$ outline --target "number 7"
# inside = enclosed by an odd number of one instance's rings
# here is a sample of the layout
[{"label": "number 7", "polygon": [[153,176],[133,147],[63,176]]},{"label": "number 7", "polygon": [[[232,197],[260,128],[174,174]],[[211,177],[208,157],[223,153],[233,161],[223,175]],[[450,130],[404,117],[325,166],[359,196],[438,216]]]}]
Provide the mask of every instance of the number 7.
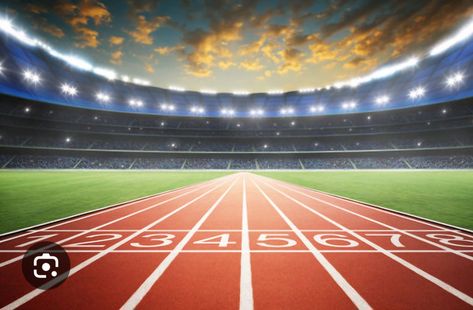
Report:
[{"label": "number 7", "polygon": [[390,236],[391,243],[396,247],[400,248],[405,247],[400,241],[401,234],[379,233],[373,233],[371,234],[366,234],[366,236]]}]

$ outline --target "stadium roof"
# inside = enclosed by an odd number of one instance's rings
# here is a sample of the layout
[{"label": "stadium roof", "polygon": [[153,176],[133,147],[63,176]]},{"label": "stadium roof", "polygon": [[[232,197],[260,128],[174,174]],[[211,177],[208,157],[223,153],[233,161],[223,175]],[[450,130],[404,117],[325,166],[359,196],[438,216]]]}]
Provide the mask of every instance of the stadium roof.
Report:
[{"label": "stadium roof", "polygon": [[473,84],[470,74],[473,63],[473,41],[469,39],[473,33],[473,22],[468,24],[452,36],[436,45],[420,59],[408,59],[402,62],[385,66],[364,77],[343,82],[321,89],[307,89],[289,92],[272,91],[265,93],[224,93],[187,91],[177,88],[166,89],[144,85],[147,81],[137,80],[132,83],[117,78],[116,73],[106,68],[95,67],[74,57],[60,54],[52,48],[20,31],[3,19],[0,40],[0,50],[3,61],[0,67],[0,92],[6,94],[29,99],[64,105],[113,111],[162,115],[210,117],[286,117],[370,112],[411,107],[438,103],[468,98],[473,95]]}]

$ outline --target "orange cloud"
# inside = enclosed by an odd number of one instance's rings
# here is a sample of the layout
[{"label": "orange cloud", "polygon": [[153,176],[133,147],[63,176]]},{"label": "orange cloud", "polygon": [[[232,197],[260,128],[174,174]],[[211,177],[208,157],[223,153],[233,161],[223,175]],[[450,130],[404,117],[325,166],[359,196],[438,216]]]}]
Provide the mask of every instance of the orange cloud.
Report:
[{"label": "orange cloud", "polygon": [[101,43],[98,39],[99,34],[97,30],[94,30],[88,27],[89,21],[92,21],[95,26],[111,22],[111,14],[103,3],[92,0],[82,0],[77,4],[59,1],[54,8],[59,14],[73,29],[76,34],[77,41],[75,46],[82,47],[96,47]]},{"label": "orange cloud", "polygon": [[169,21],[169,17],[165,16],[155,16],[152,20],[148,21],[144,15],[140,15],[137,20],[137,24],[135,30],[127,32],[132,37],[135,42],[140,43],[146,45],[151,45],[154,41],[151,35],[159,28],[164,24]]},{"label": "orange cloud", "polygon": [[124,38],[119,36],[111,36],[109,39],[109,43],[112,45],[119,45],[123,44],[124,40]]},{"label": "orange cloud", "polygon": [[280,52],[281,57],[283,61],[281,66],[279,66],[278,71],[277,69],[278,74],[282,75],[287,73],[290,71],[298,72],[301,71],[304,54],[299,50],[292,48],[290,49],[286,49]]},{"label": "orange cloud", "polygon": [[145,65],[145,69],[147,72],[151,74],[155,72],[154,67],[151,65],[147,63]]},{"label": "orange cloud", "polygon": [[242,68],[247,71],[259,71],[263,69],[263,65],[260,63],[259,59],[253,59],[251,60],[246,60],[240,63],[239,67]]},{"label": "orange cloud", "polygon": [[121,64],[122,60],[123,54],[122,50],[117,50],[112,53],[110,62],[114,64]]}]

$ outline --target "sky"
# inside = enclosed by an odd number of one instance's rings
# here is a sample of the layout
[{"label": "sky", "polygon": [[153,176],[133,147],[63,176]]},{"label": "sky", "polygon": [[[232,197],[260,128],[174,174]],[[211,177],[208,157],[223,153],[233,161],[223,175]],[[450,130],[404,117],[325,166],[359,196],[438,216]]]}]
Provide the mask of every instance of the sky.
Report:
[{"label": "sky", "polygon": [[335,0],[329,1],[297,0],[283,1],[249,0],[240,1],[212,0],[195,1],[187,0],[126,0],[104,1],[82,0],[75,1],[57,0],[23,1],[2,0],[0,13],[11,18],[13,22],[56,48],[79,56],[97,65],[113,68],[116,72],[149,80],[152,85],[163,87],[178,86],[190,90],[201,90],[262,92],[275,89],[287,91],[313,87],[321,87],[364,74],[386,63],[406,59],[421,53],[438,41],[457,29],[473,16],[473,0],[431,0],[401,1],[397,0]]}]

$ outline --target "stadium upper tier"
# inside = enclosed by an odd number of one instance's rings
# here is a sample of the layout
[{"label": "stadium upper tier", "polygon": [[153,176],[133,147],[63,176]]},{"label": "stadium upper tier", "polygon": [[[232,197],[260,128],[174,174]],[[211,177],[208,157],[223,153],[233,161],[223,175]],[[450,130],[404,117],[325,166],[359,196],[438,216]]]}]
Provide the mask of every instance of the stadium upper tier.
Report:
[{"label": "stadium upper tier", "polygon": [[[399,63],[407,68],[394,74],[357,85],[356,79],[349,85],[337,86],[301,91],[244,94],[218,93],[213,94],[175,89],[166,89],[129,83],[119,79],[107,80],[107,71],[97,73],[98,68],[91,71],[85,62],[83,70],[79,69],[81,62],[77,60],[74,67],[56,55],[44,45],[13,36],[4,30],[0,35],[0,54],[2,61],[0,68],[0,93],[22,98],[61,105],[79,107],[90,109],[169,116],[194,117],[232,117],[236,118],[269,117],[296,117],[316,115],[327,115],[372,112],[435,104],[473,97],[473,81],[471,74],[473,67],[473,40],[466,40],[437,55],[430,55],[422,58],[420,62],[414,59]],[[391,64],[377,70],[378,77],[383,75],[383,70],[388,71],[396,64]],[[231,76],[227,82],[231,85]]]}]

